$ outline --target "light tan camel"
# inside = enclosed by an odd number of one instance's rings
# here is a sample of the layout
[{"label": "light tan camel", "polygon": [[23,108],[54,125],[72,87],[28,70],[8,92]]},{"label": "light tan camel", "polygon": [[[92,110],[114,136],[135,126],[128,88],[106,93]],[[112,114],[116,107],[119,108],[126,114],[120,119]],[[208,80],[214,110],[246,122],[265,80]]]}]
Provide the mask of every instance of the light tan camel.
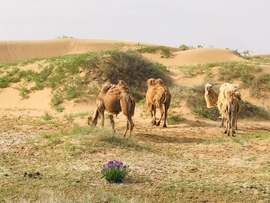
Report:
[{"label": "light tan camel", "polygon": [[127,120],[126,127],[125,132],[124,130],[123,136],[125,137],[128,130],[129,130],[129,135],[130,137],[134,126],[134,124],[132,118],[134,114],[135,108],[135,101],[133,97],[129,94],[129,89],[125,82],[121,80],[120,80],[118,84],[116,85],[110,84],[112,83],[107,82],[103,85],[99,94],[96,100],[97,109],[95,111],[93,115],[88,117],[88,124],[92,126],[96,126],[99,115],[101,118],[101,125],[104,126],[104,115],[105,109],[109,114],[109,116],[111,123],[112,128],[115,133],[114,119],[114,115],[118,115],[121,112],[125,115]]},{"label": "light tan camel", "polygon": [[[224,83],[221,85],[219,94],[218,94],[212,89],[212,85],[209,83],[208,82],[205,86],[205,93],[204,95],[207,106],[207,108],[212,108],[216,106],[217,106],[218,109],[221,115],[222,115],[222,107],[224,102],[226,98],[226,94],[225,94],[227,90],[235,90],[234,96],[237,100],[240,106],[241,94],[239,90],[239,85],[236,84]],[[236,122],[236,128],[237,130],[237,125],[238,115],[240,111],[240,107],[238,112],[237,111]],[[222,118],[221,126],[224,126],[224,119]]]},{"label": "light tan camel", "polygon": [[[153,125],[159,126],[164,114],[164,122],[163,127],[167,127],[167,115],[171,100],[171,95],[168,88],[166,87],[161,79],[157,79],[151,78],[147,80],[148,89],[146,93],[146,99],[147,109],[150,114],[151,114],[152,122]],[[156,123],[156,111],[157,107],[160,111],[160,118]]]},{"label": "light tan camel", "polygon": [[226,122],[226,128],[224,133],[230,136],[231,133],[233,137],[235,133],[235,131],[237,128],[237,116],[240,110],[240,106],[239,103],[237,90],[236,90],[232,88],[231,89],[227,89],[225,92],[225,98],[222,105],[222,117]]}]

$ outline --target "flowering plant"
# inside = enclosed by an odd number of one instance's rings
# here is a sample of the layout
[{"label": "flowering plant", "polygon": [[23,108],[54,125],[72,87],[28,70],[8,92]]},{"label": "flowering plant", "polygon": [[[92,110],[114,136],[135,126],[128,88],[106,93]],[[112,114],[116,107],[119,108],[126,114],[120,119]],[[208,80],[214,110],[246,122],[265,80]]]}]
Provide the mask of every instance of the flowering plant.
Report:
[{"label": "flowering plant", "polygon": [[124,165],[123,163],[116,160],[111,160],[113,161],[109,161],[106,165],[103,165],[101,172],[103,176],[107,181],[112,182],[118,183],[121,182],[130,171],[129,167],[128,165]]}]

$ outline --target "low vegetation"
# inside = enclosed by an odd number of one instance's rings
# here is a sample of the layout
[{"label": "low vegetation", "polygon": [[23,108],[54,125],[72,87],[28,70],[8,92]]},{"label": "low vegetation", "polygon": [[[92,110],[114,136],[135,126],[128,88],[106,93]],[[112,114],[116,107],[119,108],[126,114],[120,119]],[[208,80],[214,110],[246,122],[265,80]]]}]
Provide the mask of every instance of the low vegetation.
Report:
[{"label": "low vegetation", "polygon": [[161,54],[163,58],[168,58],[172,55],[169,48],[164,46],[142,46],[141,48],[141,46],[137,49],[135,50],[138,51],[140,53],[152,53],[161,52]]},{"label": "low vegetation", "polygon": [[[205,103],[204,94],[204,86],[202,85],[203,86],[199,86],[191,88],[186,87],[186,90],[182,93],[182,97],[186,98],[186,102],[188,106],[197,116],[211,119],[212,120],[217,120],[220,116],[219,112],[217,108],[207,108]],[[244,100],[240,102],[241,106],[241,110],[239,116],[241,118],[253,118],[266,119],[270,119],[270,117],[269,110],[262,107],[259,107],[250,103],[250,102]],[[174,96],[174,100],[178,100],[178,97]],[[179,100],[181,97],[180,95]]]},{"label": "low vegetation", "polygon": [[[269,83],[270,73],[263,73],[260,67],[249,62],[240,62],[232,61],[230,62],[221,62],[204,64],[193,66],[179,66],[178,68],[182,71],[189,77],[193,77],[200,74],[205,74],[205,80],[209,82],[214,82],[215,77],[219,83],[228,82],[232,82],[236,79],[240,81],[240,86],[243,88],[250,88],[250,95],[254,97],[258,97],[262,95],[264,91],[270,91],[270,81]],[[218,72],[216,76],[212,72],[212,68],[218,67]]]},{"label": "low vegetation", "polygon": [[19,66],[32,64],[37,62],[38,59],[34,59],[25,61],[20,61],[7,65],[1,63],[0,68],[4,73],[0,75],[0,88],[6,88],[12,83],[27,83],[34,82],[35,85],[26,91],[25,89],[21,90],[23,98],[27,97],[27,93],[36,90],[41,90],[46,87],[52,88],[53,94],[51,103],[53,107],[59,105],[65,100],[78,99],[83,99],[86,95],[91,94],[97,95],[99,90],[98,86],[108,80],[112,83],[117,83],[119,79],[126,81],[130,87],[134,87],[131,91],[137,99],[141,99],[143,97],[142,93],[146,88],[146,84],[139,81],[146,80],[151,77],[161,78],[169,83],[169,80],[165,74],[166,70],[166,67],[156,62],[149,61],[148,59],[144,58],[136,51],[131,51],[109,50],[110,51],[94,52],[82,54],[77,54],[55,57],[44,59],[40,59],[37,68],[34,64],[31,70],[18,69]]}]

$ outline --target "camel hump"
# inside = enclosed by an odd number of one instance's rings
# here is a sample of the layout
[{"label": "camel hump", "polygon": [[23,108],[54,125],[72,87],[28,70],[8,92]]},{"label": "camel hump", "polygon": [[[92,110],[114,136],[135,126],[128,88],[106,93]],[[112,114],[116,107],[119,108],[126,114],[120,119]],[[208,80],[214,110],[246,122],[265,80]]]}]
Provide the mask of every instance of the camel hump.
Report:
[{"label": "camel hump", "polygon": [[162,79],[159,78],[155,80],[155,85],[160,86],[164,86],[164,84],[162,80]]},{"label": "camel hump", "polygon": [[101,91],[100,92],[104,94],[111,88],[114,86],[114,85],[108,82],[107,82],[104,84],[103,85],[101,88]]},{"label": "camel hump", "polygon": [[119,81],[117,85],[118,88],[120,92],[124,92],[129,93],[129,87],[128,86],[123,80],[119,80]]},{"label": "camel hump", "polygon": [[108,93],[113,94],[119,96],[120,96],[121,93],[129,93],[129,88],[127,84],[122,80],[119,80],[119,81],[117,85],[113,85],[109,88]]},{"label": "camel hump", "polygon": [[155,84],[155,79],[153,78],[149,78],[147,81],[148,88],[150,86],[154,86]]},{"label": "camel hump", "polygon": [[156,106],[158,107],[167,102],[167,100],[170,100],[171,96],[169,91],[167,87],[163,86],[159,86],[157,89],[155,94],[153,100]]}]

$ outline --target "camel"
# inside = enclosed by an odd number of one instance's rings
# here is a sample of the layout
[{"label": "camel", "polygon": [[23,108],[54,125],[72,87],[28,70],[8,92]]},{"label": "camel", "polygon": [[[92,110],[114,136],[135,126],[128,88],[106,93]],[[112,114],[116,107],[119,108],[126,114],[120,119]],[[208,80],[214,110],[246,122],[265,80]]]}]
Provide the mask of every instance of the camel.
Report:
[{"label": "camel", "polygon": [[[221,115],[222,115],[222,107],[224,102],[226,98],[226,94],[225,94],[227,90],[235,90],[234,94],[234,98],[238,101],[239,105],[239,108],[237,113],[236,114],[236,128],[237,130],[237,125],[238,115],[240,111],[240,108],[241,94],[239,90],[239,85],[237,84],[224,83],[221,85],[219,94],[218,94],[212,89],[212,85],[209,83],[208,82],[205,86],[205,93],[204,95],[207,106],[207,108],[212,108],[216,106],[217,106],[218,109]],[[224,125],[224,118],[221,116],[222,120],[221,125],[222,128]]]},{"label": "camel", "polygon": [[[166,87],[161,79],[157,79],[151,78],[147,80],[148,89],[146,93],[146,97],[147,109],[151,116],[153,125],[159,126],[164,114],[164,122],[163,127],[167,127],[167,113],[170,106],[171,99],[171,95],[168,88]],[[160,111],[160,115],[161,114],[160,118],[156,123],[156,111],[157,107]]]},{"label": "camel", "polygon": [[223,117],[225,121],[226,119],[226,128],[224,133],[230,136],[230,133],[234,136],[236,128],[237,128],[237,116],[240,110],[240,107],[238,97],[239,96],[237,92],[237,91],[239,91],[232,88],[225,91],[225,98],[222,105],[222,119]]},{"label": "camel", "polygon": [[92,126],[96,126],[98,118],[99,117],[101,117],[101,125],[104,126],[104,115],[105,109],[109,114],[109,116],[112,128],[115,133],[114,119],[114,115],[116,116],[121,112],[125,115],[127,120],[126,127],[125,132],[124,130],[123,136],[125,137],[128,130],[129,130],[129,136],[130,138],[134,125],[132,118],[134,114],[135,108],[135,101],[133,97],[129,94],[129,89],[125,82],[121,80],[120,80],[117,85],[112,84],[108,82],[107,82],[103,85],[99,94],[96,100],[96,104],[97,108],[94,113],[93,116],[89,116],[88,119],[88,124]]}]

